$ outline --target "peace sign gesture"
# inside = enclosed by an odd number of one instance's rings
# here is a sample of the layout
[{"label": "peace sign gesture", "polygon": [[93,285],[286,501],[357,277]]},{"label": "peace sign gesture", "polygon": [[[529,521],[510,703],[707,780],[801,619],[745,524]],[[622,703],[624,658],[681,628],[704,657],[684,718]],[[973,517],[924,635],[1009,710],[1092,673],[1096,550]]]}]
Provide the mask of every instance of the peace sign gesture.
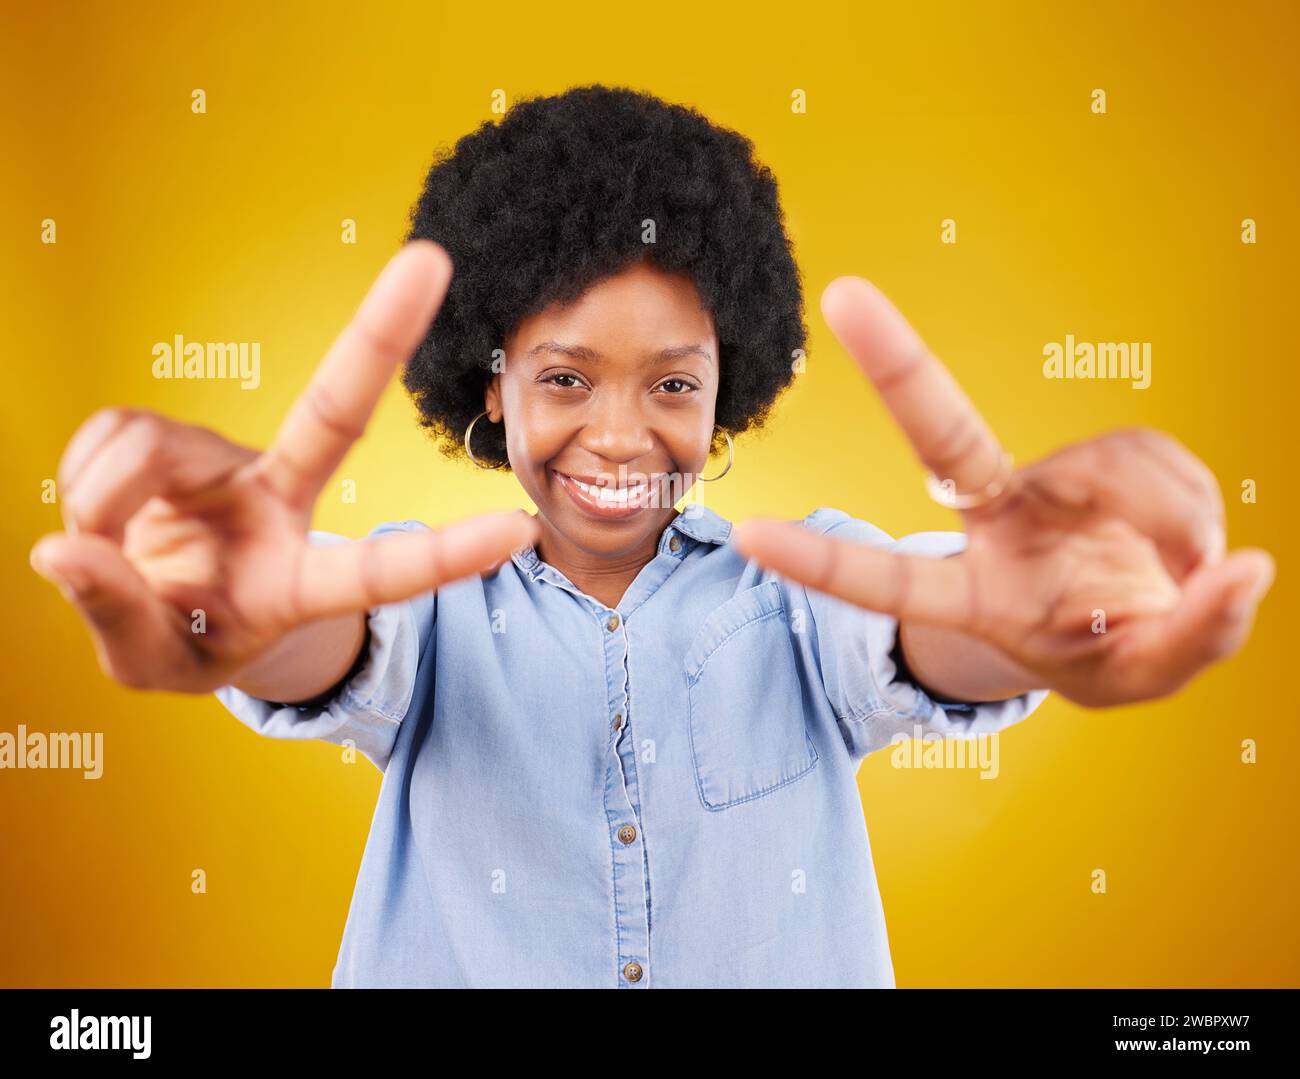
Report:
[{"label": "peace sign gesture", "polygon": [[1118,430],[1072,445],[1018,471],[956,381],[884,295],[861,277],[840,277],[824,290],[821,307],[828,324],[874,385],[931,475],[931,487],[961,513],[969,540],[963,553],[945,559],[910,556],[838,540],[786,523],[758,518],[737,527],[734,539],[744,554],[811,588],[895,617],[905,629],[920,625],[964,634],[994,646],[1036,688],[1048,688],[1089,707],[1117,704],[1170,694],[1203,668],[1237,651],[1249,633],[1256,606],[1272,582],[1273,559],[1261,549],[1242,549],[1225,556],[1224,508],[1211,470],[1171,437],[1149,429]]},{"label": "peace sign gesture", "polygon": [[[130,686],[204,693],[232,681],[289,632],[317,621],[347,615],[360,630],[356,612],[428,591],[457,578],[489,569],[535,538],[536,521],[521,511],[482,515],[434,532],[394,535],[351,544],[311,545],[307,537],[314,500],[362,430],[393,374],[427,332],[451,281],[451,259],[440,246],[416,240],[392,258],[293,406],[268,451],[260,454],[211,432],[144,411],[112,409],[95,414],[78,430],[65,450],[58,472],[65,531],[44,537],[32,550],[32,566],[59,585],[87,622],[104,672]],[[203,632],[194,630],[195,610],[203,610]]]}]

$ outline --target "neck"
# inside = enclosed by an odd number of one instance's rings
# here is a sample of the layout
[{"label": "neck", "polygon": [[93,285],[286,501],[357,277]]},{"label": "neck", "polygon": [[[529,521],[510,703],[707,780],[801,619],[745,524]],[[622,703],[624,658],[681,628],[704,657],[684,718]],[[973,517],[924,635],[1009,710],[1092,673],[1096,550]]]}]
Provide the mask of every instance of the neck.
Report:
[{"label": "neck", "polygon": [[631,583],[643,567],[655,557],[663,530],[677,515],[677,511],[670,506],[662,515],[657,528],[631,548],[614,552],[595,552],[577,545],[555,530],[539,515],[540,535],[536,548],[539,557],[559,571],[580,590],[610,608],[616,608]]}]

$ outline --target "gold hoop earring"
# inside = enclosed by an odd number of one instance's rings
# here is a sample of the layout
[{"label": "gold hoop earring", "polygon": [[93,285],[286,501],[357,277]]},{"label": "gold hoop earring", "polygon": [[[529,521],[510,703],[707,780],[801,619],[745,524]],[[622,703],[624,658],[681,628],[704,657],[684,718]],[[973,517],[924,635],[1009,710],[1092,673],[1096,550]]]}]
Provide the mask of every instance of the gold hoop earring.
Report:
[{"label": "gold hoop earring", "polygon": [[729,432],[715,424],[715,429],[721,429],[727,444],[728,452],[728,462],[725,468],[716,477],[706,477],[699,475],[696,477],[703,482],[710,482],[715,481],[723,477],[730,469],[734,461],[734,445]]},{"label": "gold hoop earring", "polygon": [[473,428],[478,419],[488,414],[486,409],[473,418],[467,428],[464,437],[464,448],[471,461],[479,468],[487,470],[495,470],[495,466],[482,464],[474,455],[470,447],[470,439]]}]

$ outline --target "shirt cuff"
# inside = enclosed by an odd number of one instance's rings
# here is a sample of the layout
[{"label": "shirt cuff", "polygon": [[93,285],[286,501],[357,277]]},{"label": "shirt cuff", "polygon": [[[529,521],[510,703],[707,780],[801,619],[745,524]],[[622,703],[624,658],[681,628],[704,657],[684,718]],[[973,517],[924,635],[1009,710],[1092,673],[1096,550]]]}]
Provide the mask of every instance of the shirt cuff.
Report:
[{"label": "shirt cuff", "polygon": [[317,739],[340,744],[351,743],[382,770],[390,756],[400,724],[409,707],[413,695],[418,662],[419,636],[410,603],[403,602],[370,609],[367,617],[370,636],[368,655],[363,667],[337,691],[330,700],[319,705],[287,705],[262,700],[229,685],[217,689],[214,694],[235,717],[261,735],[283,739]]},{"label": "shirt cuff", "polygon": [[[896,742],[899,738],[935,733],[945,737],[970,737],[998,732],[1029,716],[1049,695],[1045,688],[1000,701],[945,702],[934,699],[894,663],[894,651],[897,644],[898,620],[878,614],[866,621],[866,654],[877,699],[869,707],[840,718],[851,744],[862,755]],[[952,532],[925,532],[903,536],[889,548],[900,554],[943,557],[958,553],[965,548],[966,535]]]}]

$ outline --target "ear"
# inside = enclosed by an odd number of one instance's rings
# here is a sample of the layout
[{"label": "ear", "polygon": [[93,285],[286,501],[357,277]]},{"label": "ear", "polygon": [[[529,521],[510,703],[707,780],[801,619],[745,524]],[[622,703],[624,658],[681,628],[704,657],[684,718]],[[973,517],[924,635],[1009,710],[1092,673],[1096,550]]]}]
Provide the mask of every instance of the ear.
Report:
[{"label": "ear", "polygon": [[491,422],[500,422],[502,414],[502,408],[500,390],[500,372],[492,376],[485,388],[484,408],[487,413],[487,419]]}]

